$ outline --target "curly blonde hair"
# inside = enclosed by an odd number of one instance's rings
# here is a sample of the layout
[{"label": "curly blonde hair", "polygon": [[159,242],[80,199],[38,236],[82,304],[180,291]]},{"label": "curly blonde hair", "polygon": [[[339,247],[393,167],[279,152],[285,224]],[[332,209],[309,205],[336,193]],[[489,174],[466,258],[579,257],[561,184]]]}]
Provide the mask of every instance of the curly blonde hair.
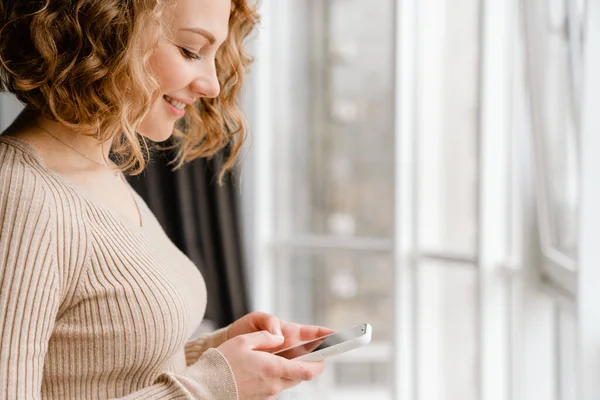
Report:
[{"label": "curly blonde hair", "polygon": [[[82,133],[96,137],[101,141],[112,140],[112,151],[117,157],[120,168],[131,174],[138,174],[145,168],[148,152],[145,140],[136,133],[136,128],[148,112],[159,91],[159,85],[149,66],[149,60],[165,29],[162,16],[165,8],[175,0],[3,0],[0,4],[0,90],[11,92],[29,108],[35,109],[45,117],[75,128],[83,129]],[[244,49],[245,40],[258,22],[257,6],[246,0],[232,0],[228,37],[216,56],[216,64],[221,90],[220,95],[213,99],[201,98],[198,103],[188,107],[181,129],[175,129],[174,137],[177,149],[176,168],[198,157],[210,157],[228,145],[230,150],[220,175],[232,167],[246,135],[246,129],[239,105],[239,96],[246,71],[253,59]]]}]

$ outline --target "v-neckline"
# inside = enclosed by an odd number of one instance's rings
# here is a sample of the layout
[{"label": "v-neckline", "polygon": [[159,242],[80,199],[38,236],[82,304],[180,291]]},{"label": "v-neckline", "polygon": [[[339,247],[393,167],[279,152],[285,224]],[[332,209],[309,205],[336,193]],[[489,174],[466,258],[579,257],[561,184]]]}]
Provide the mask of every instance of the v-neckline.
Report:
[{"label": "v-neckline", "polygon": [[47,166],[41,153],[36,149],[34,145],[18,137],[7,135],[0,135],[0,140],[4,140],[18,147],[25,152],[33,157],[43,169],[63,184],[75,192],[80,196],[98,207],[104,209],[112,214],[125,224],[130,227],[136,230],[142,230],[144,227],[144,220],[139,202],[137,198],[134,190],[125,179],[122,173],[120,176],[123,179],[128,189],[135,206],[137,212],[138,218],[137,222],[123,214],[123,213],[96,195],[80,185],[72,181],[65,176],[53,170]]}]

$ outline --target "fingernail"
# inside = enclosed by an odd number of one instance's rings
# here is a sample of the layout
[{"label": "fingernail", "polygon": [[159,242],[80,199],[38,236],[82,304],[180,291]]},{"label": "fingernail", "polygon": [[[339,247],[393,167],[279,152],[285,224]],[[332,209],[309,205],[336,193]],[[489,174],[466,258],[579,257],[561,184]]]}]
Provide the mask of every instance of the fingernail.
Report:
[{"label": "fingernail", "polygon": [[276,341],[281,341],[282,343],[285,339],[284,336],[280,335],[273,335],[273,336]]},{"label": "fingernail", "polygon": [[281,330],[282,329],[276,328],[275,331],[275,335],[278,336],[283,336],[283,334]]}]

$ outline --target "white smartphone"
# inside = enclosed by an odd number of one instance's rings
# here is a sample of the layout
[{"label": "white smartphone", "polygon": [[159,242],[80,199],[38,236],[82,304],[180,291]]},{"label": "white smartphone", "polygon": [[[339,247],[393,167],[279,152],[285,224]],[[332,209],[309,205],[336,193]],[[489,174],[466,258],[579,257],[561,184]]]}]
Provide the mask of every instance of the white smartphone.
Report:
[{"label": "white smartphone", "polygon": [[326,336],[309,341],[301,343],[293,347],[279,351],[273,354],[289,359],[294,359],[306,361],[318,361],[370,344],[372,333],[372,328],[370,324],[362,324],[352,328],[334,333]]}]

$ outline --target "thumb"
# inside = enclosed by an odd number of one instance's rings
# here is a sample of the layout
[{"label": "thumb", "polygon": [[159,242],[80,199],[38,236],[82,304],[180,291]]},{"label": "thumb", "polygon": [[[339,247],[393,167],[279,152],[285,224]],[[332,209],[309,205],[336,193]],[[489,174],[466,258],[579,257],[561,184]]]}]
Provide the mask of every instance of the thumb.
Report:
[{"label": "thumb", "polygon": [[280,346],[285,340],[283,336],[279,336],[273,335],[267,331],[259,331],[248,334],[242,335],[245,339],[245,342],[251,350],[266,350],[274,348]]},{"label": "thumb", "polygon": [[278,337],[283,335],[282,332],[281,326],[282,322],[277,318],[273,317],[271,317],[269,321],[270,326],[269,330],[274,336]]}]

